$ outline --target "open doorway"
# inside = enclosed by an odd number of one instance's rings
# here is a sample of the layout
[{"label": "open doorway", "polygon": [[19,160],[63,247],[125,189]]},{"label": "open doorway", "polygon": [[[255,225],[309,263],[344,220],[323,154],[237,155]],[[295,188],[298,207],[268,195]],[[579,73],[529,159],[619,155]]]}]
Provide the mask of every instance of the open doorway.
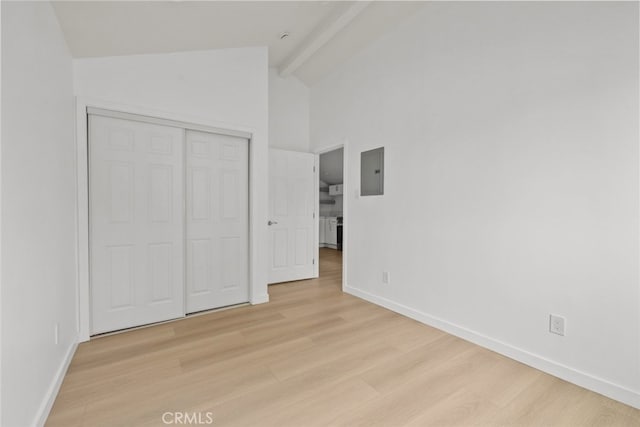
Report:
[{"label": "open doorway", "polygon": [[318,176],[319,182],[318,200],[319,208],[319,278],[328,283],[333,283],[342,288],[343,256],[345,228],[344,214],[345,216],[344,201],[344,146],[320,153],[318,162],[319,170]]}]

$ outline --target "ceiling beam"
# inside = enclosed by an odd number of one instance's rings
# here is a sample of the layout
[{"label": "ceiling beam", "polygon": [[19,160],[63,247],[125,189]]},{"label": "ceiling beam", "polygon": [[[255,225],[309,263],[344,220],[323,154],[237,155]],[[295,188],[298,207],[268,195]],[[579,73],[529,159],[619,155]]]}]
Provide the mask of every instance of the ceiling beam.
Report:
[{"label": "ceiling beam", "polygon": [[281,77],[286,77],[292,74],[319,50],[323,46],[362,12],[371,2],[362,0],[348,3],[340,9],[338,13],[331,15],[329,19],[325,20],[300,47],[295,50],[281,65],[279,69],[279,73]]}]

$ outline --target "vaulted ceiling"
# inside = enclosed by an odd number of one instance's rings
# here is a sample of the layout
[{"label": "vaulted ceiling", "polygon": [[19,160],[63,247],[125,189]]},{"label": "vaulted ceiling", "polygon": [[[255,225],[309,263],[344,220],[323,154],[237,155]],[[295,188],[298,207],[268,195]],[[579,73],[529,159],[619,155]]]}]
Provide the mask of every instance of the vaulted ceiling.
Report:
[{"label": "vaulted ceiling", "polygon": [[[308,85],[312,85],[339,64],[423,6],[423,2],[384,1],[104,1],[53,1],[54,7],[73,57],[109,56],[257,46],[269,46],[269,66],[278,68],[282,75],[294,74]],[[289,36],[280,38],[285,31]]]}]

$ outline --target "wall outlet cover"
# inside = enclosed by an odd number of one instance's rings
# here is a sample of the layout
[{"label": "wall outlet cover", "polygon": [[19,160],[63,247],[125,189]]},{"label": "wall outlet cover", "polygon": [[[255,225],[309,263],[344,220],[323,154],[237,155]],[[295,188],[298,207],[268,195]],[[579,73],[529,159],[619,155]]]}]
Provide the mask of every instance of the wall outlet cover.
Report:
[{"label": "wall outlet cover", "polygon": [[382,275],[382,280],[383,284],[390,284],[390,274],[388,271],[384,271]]},{"label": "wall outlet cover", "polygon": [[550,316],[549,331],[552,333],[563,336],[565,335],[565,320],[563,317],[551,314]]}]

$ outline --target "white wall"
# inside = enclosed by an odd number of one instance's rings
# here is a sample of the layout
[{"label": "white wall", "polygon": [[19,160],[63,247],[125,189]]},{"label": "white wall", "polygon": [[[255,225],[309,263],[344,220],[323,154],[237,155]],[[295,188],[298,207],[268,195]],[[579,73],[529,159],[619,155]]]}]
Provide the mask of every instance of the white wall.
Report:
[{"label": "white wall", "polygon": [[[353,186],[344,197],[349,197],[347,281],[349,291],[468,338],[570,380],[640,407],[640,295],[639,288],[638,3],[432,2],[400,28],[383,37],[311,89],[311,148],[331,146],[347,141],[348,181],[358,186],[360,151],[385,146],[385,196],[357,198]],[[551,312],[567,318],[566,337],[548,333],[548,317]],[[382,270],[391,272],[392,284],[382,285]]]},{"label": "white wall", "polygon": [[[74,60],[75,93],[83,99],[100,100],[99,104],[122,105],[129,112],[150,111],[155,115],[166,116],[199,123],[214,124],[219,127],[252,132],[250,163],[250,209],[252,280],[251,301],[255,303],[268,301],[267,288],[267,241],[268,113],[268,48],[256,47],[178,53],[79,59]],[[86,338],[85,330],[81,329],[81,338]]]},{"label": "white wall", "polygon": [[[48,411],[49,398],[54,397],[56,382],[64,372],[65,364],[75,346],[77,333],[76,310],[76,264],[74,107],[71,58],[51,6],[48,2],[2,2],[2,270],[1,274],[2,344],[1,384],[2,390],[2,425],[7,427],[32,425],[41,421]],[[54,344],[54,326],[59,324],[59,344]]]},{"label": "white wall", "polygon": [[309,89],[293,75],[286,78],[281,78],[276,68],[269,68],[269,139],[271,147],[295,151],[309,152]]},{"label": "white wall", "polygon": [[[2,102],[0,102],[0,423],[1,423],[3,414],[2,411],[2,404],[3,400],[2,393],[2,349],[2,273],[2,208],[2,148],[1,150],[2,142],[2,122],[1,118],[2,114]],[[0,5],[0,51],[1,53],[2,36],[1,25],[2,15],[2,8]],[[1,54],[0,55],[0,100],[2,97],[2,86],[1,81],[2,77]]]}]

